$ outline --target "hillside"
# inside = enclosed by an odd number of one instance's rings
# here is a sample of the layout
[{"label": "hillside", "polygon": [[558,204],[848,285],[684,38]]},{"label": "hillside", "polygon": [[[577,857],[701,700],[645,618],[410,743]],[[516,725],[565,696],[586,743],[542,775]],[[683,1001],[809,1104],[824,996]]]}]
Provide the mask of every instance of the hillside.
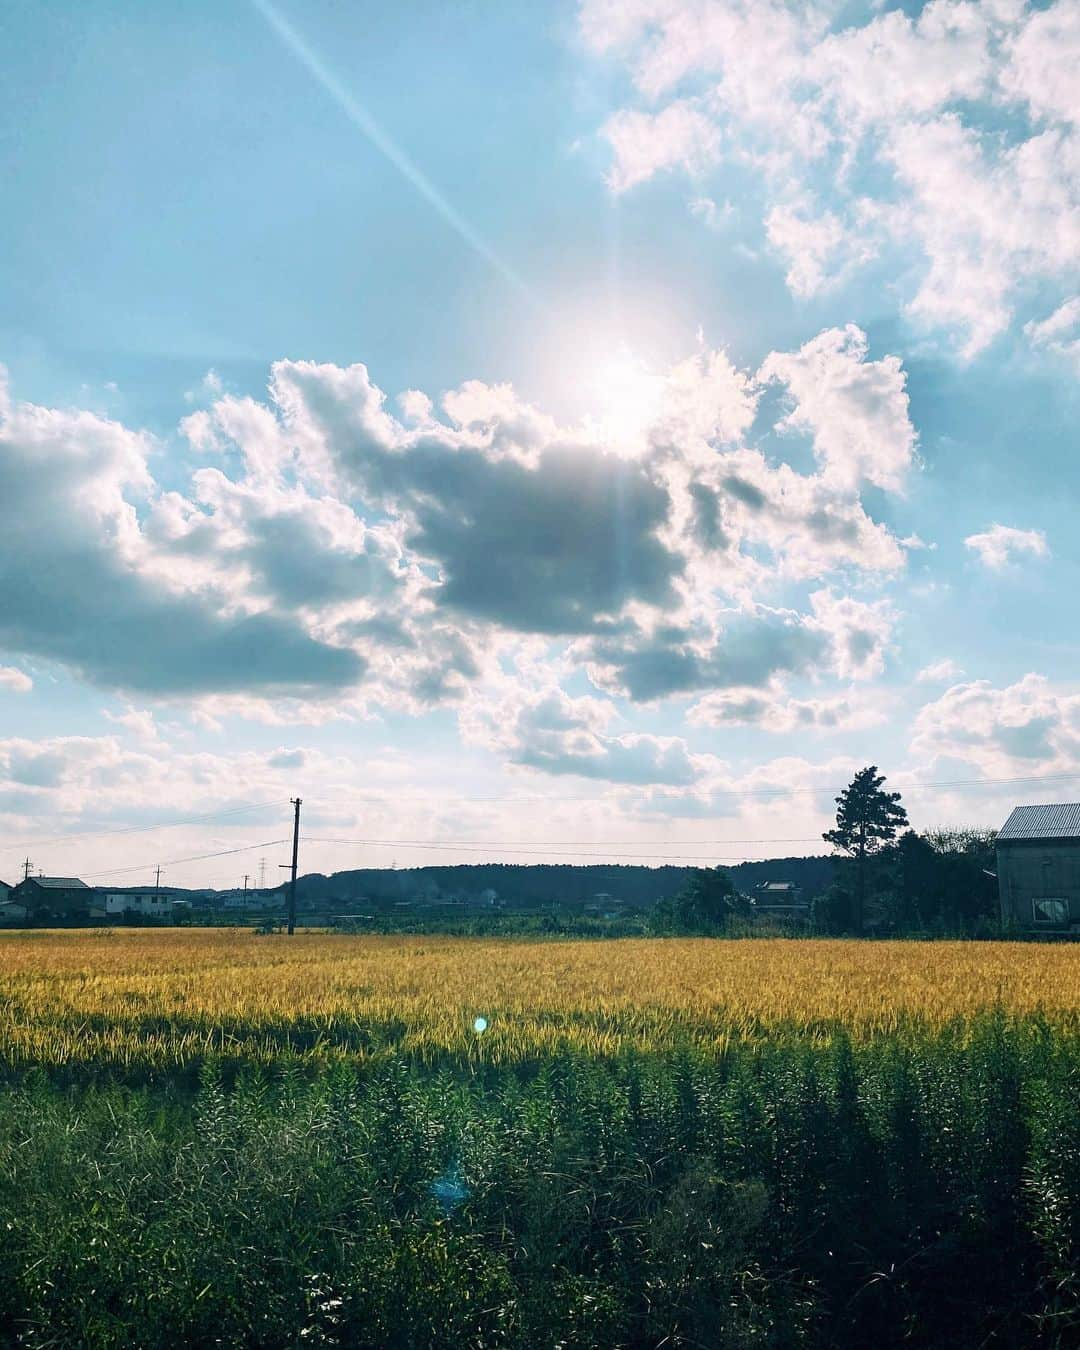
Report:
[{"label": "hillside", "polygon": [[[523,865],[489,863],[397,869],[355,869],[327,875],[312,873],[298,879],[298,900],[304,904],[369,902],[375,904],[390,904],[425,896],[475,894],[492,889],[508,905],[532,908],[560,903],[575,906],[590,902],[599,892],[636,907],[649,908],[659,899],[681,890],[694,868],[670,866],[655,868],[633,865]],[[766,880],[789,880],[801,885],[809,897],[820,893],[833,879],[833,859],[814,856],[740,863],[725,869],[739,890],[747,892]]]}]

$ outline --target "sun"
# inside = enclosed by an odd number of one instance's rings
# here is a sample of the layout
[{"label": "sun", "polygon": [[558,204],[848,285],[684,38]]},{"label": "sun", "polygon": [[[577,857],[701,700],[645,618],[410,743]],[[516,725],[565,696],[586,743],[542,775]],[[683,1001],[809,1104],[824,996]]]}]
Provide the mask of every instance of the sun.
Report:
[{"label": "sun", "polygon": [[663,407],[666,382],[663,377],[651,371],[646,363],[627,346],[622,347],[598,363],[589,380],[592,412],[591,417],[604,439],[613,442],[613,448],[629,451],[640,449],[647,441],[649,431],[660,415]]}]

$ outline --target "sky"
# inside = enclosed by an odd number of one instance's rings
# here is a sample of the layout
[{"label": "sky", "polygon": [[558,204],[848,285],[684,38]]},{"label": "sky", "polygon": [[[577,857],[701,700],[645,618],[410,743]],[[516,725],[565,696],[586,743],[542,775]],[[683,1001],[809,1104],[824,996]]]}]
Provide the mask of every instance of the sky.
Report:
[{"label": "sky", "polygon": [[1013,804],[1080,795],[1077,428],[1080,336],[1080,6],[999,0],[885,4],[686,0],[365,5],[326,0],[11,2],[0,18],[0,878],[32,869],[107,884],[231,885],[282,876],[295,796],[303,798],[301,871],[461,862],[725,862],[822,851],[836,793],[868,762],[901,791],[914,825],[998,826]]}]

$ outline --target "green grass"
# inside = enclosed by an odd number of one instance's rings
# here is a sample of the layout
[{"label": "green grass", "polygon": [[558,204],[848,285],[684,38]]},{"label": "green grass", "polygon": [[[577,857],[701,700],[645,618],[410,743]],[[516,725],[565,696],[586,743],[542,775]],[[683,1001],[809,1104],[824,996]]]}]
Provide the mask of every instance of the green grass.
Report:
[{"label": "green grass", "polygon": [[1080,1344],[1080,1038],[1039,1019],[989,1013],[972,1021],[964,1038],[933,1030],[904,1042],[885,1036],[853,1045],[842,1032],[734,1045],[718,1056],[692,1051],[599,1058],[564,1053],[514,1065],[470,1064],[448,1055],[440,1067],[408,1060],[321,1069],[298,1060],[228,1072],[208,1061],[193,1092],[174,1081],[139,1087],[101,1077],[64,1085],[37,1069],[13,1079],[0,1098],[0,1333],[15,1346],[455,1347],[1062,1346]]}]

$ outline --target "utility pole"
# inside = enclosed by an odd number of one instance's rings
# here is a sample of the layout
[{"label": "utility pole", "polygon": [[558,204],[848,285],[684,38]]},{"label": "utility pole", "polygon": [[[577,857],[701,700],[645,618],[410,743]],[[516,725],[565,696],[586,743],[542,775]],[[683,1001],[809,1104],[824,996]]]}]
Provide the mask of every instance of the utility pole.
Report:
[{"label": "utility pole", "polygon": [[249,874],[244,874],[243,881],[243,894],[242,896],[243,910],[246,914],[247,897],[248,891]]},{"label": "utility pole", "polygon": [[155,897],[158,897],[160,890],[160,879],[163,868],[159,864],[156,869],[155,890]]},{"label": "utility pole", "polygon": [[296,916],[296,892],[300,814],[302,798],[290,799],[295,808],[290,885],[288,903],[287,932],[289,936],[294,936]]},{"label": "utility pole", "polygon": [[24,862],[24,880],[29,879],[31,870],[33,866],[32,861],[27,857]]}]

